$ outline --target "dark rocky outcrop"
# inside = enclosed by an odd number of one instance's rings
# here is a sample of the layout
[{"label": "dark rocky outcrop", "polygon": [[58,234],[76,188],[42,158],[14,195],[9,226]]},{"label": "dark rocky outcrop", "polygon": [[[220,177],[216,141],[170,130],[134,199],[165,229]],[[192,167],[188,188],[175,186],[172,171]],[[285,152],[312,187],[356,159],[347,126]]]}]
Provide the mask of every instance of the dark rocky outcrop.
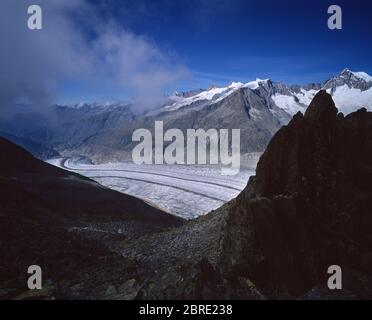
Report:
[{"label": "dark rocky outcrop", "polygon": [[[245,276],[249,277],[266,296],[274,298],[299,297],[317,286],[322,287],[326,286],[327,270],[330,265],[341,265],[343,272],[344,288],[351,291],[358,298],[372,298],[372,149],[372,114],[362,109],[345,117],[338,113],[331,96],[321,90],[315,97],[304,115],[297,113],[288,125],[279,130],[273,138],[259,161],[255,177],[251,178],[246,188],[231,205],[224,234],[220,268],[226,278],[233,280]],[[322,289],[320,298],[331,292],[327,289]]]}]

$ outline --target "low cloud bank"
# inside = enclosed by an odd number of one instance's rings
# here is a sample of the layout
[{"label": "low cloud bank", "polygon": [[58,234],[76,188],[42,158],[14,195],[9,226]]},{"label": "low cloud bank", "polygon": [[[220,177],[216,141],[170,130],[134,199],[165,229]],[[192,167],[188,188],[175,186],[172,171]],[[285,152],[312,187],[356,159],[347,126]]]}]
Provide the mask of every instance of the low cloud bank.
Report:
[{"label": "low cloud bank", "polygon": [[71,80],[89,87],[100,85],[116,89],[131,94],[137,111],[147,110],[161,102],[165,88],[188,76],[188,70],[168,53],[163,51],[151,40],[124,29],[113,20],[102,21],[93,7],[86,0],[39,0],[38,4],[43,8],[43,30],[28,30],[27,25],[27,9],[33,2],[27,0],[23,1],[5,0],[2,4],[2,19],[0,19],[0,71],[0,105],[2,117],[13,112],[17,104],[27,105],[30,110],[47,112],[49,106],[53,103],[59,86],[64,82]]}]

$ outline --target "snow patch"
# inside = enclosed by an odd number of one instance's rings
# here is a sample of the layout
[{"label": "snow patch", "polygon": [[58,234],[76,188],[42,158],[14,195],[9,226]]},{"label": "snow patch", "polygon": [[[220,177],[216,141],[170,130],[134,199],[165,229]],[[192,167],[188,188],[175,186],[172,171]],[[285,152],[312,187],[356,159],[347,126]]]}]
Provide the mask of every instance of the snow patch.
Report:
[{"label": "snow patch", "polygon": [[244,87],[250,88],[250,89],[254,90],[258,88],[259,88],[259,86],[263,83],[265,83],[270,80],[268,79],[264,79],[264,80],[257,78],[256,81],[249,82],[244,85]]},{"label": "snow patch", "polygon": [[275,104],[289,114],[289,115],[294,116],[298,111],[305,112],[306,108],[297,102],[295,100],[294,96],[283,95],[279,94],[276,94],[272,96],[272,98]]},{"label": "snow patch", "polygon": [[300,103],[308,106],[311,102],[314,97],[318,92],[318,90],[314,90],[312,89],[307,91],[303,89],[301,89],[301,93],[294,94],[298,99]]},{"label": "snow patch", "polygon": [[359,109],[363,107],[372,112],[372,88],[368,89],[369,90],[361,91],[360,89],[350,88],[345,84],[345,85],[336,88],[335,92],[333,94],[333,99],[337,108],[346,115]]},{"label": "snow patch", "polygon": [[222,88],[213,88],[209,90],[205,91],[204,91],[194,96],[185,98],[181,97],[171,97],[173,98],[171,99],[176,101],[172,104],[164,107],[164,110],[171,111],[173,111],[181,108],[182,107],[186,106],[199,101],[211,101],[211,100],[225,92],[225,91],[230,90],[229,87],[224,87]]},{"label": "snow patch", "polygon": [[174,111],[197,102],[202,102],[215,103],[220,101],[224,99],[231,94],[242,88],[248,88],[254,90],[258,88],[261,84],[266,83],[269,79],[262,80],[258,78],[254,81],[246,83],[236,82],[232,82],[229,86],[225,87],[215,87],[208,90],[200,93],[194,96],[185,98],[177,96],[171,96],[172,103],[164,107],[163,110]]},{"label": "snow patch", "polygon": [[364,72],[352,72],[355,76],[361,79],[362,79],[367,82],[372,82],[372,77],[366,73]]}]

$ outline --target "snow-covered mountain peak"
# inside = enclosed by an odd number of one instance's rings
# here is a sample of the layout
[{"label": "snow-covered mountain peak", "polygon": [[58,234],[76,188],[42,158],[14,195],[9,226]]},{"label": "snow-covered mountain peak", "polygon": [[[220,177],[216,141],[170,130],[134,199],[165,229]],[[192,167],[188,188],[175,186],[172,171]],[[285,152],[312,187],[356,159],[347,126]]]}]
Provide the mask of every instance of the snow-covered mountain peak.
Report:
[{"label": "snow-covered mountain peak", "polygon": [[129,105],[128,103],[108,101],[102,102],[92,102],[90,103],[83,101],[80,102],[75,104],[71,104],[55,105],[57,107],[62,108],[66,108],[78,111],[85,112],[89,111],[96,112],[107,111],[115,109],[124,107],[128,107]]},{"label": "snow-covered mountain peak", "polygon": [[197,103],[214,101],[222,96],[227,93],[236,89],[237,83],[233,84],[227,87],[211,87],[207,90],[201,90],[192,94],[186,94],[178,95],[170,97],[168,105],[161,109],[168,111],[173,111],[192,104]]},{"label": "snow-covered mountain peak", "polygon": [[333,94],[337,88],[345,85],[351,89],[358,89],[362,91],[366,91],[372,87],[372,77],[365,72],[354,72],[349,69],[344,69],[341,73],[333,77],[324,83],[323,89],[327,90]]},{"label": "snow-covered mountain peak", "polygon": [[[265,98],[272,110],[273,103],[290,117],[299,111],[304,112],[314,96],[321,88],[332,94],[337,107],[346,114],[360,107],[365,107],[372,110],[372,77],[365,72],[355,72],[348,69],[343,69],[339,74],[334,76],[323,84],[295,85],[289,86],[283,83],[277,82],[273,82],[269,79],[258,79],[246,83],[240,82],[233,82],[221,87],[212,86],[207,89],[198,89],[182,92],[175,92],[169,97],[166,105],[159,110],[162,111],[175,111],[185,107],[195,108],[199,109],[226,99],[234,93],[240,90],[252,90],[257,94]],[[113,109],[123,104],[109,102],[105,103],[90,103],[82,102],[71,107],[78,109],[95,111]],[[155,113],[159,112],[158,108]]]},{"label": "snow-covered mountain peak", "polygon": [[366,107],[368,110],[372,110],[372,77],[364,72],[355,72],[348,69],[344,69],[337,75],[328,80],[322,85],[315,84],[304,86],[286,86],[285,84],[277,83],[274,84],[275,88],[271,97],[275,104],[277,106],[288,114],[292,116],[299,111],[304,112],[316,93],[322,88],[332,95],[338,109],[345,114],[352,112],[362,107]]},{"label": "snow-covered mountain peak", "polygon": [[367,82],[372,82],[372,76],[371,76],[368,74],[364,72],[353,72],[354,75],[358,78],[363,80]]},{"label": "snow-covered mountain peak", "polygon": [[243,88],[247,88],[253,90],[258,88],[263,85],[267,84],[271,79],[261,79],[257,78],[256,80],[247,83],[237,82],[232,82],[228,85],[224,87],[217,87],[213,86],[204,91],[200,89],[192,94],[180,94],[174,95],[170,97],[170,102],[162,109],[168,111],[173,111],[181,108],[187,106],[197,103],[209,104],[218,102],[224,99],[231,94]]},{"label": "snow-covered mountain peak", "polygon": [[252,81],[245,84],[244,87],[246,87],[254,90],[260,87],[260,85],[265,85],[263,84],[269,83],[267,82],[271,80],[269,79],[260,79],[258,78],[254,81]]},{"label": "snow-covered mountain peak", "polygon": [[355,79],[361,80],[367,82],[372,82],[372,76],[371,76],[365,72],[360,71],[358,72],[351,71],[350,69],[346,68],[339,74],[339,75],[334,78],[340,77],[348,79],[354,78]]},{"label": "snow-covered mountain peak", "polygon": [[88,106],[88,104],[84,101],[82,101],[78,103],[73,105],[70,105],[71,108],[79,109],[85,107],[83,106]]},{"label": "snow-covered mountain peak", "polygon": [[369,110],[372,110],[372,77],[365,72],[355,72],[345,68],[341,73],[337,75],[325,82],[323,89],[332,95],[336,105],[340,111],[346,114],[352,112],[361,107],[365,107]]},{"label": "snow-covered mountain peak", "polygon": [[232,82],[227,88],[231,89],[235,89],[240,88],[244,85],[242,82]]},{"label": "snow-covered mountain peak", "polygon": [[344,69],[339,76],[348,79],[352,79],[350,78],[356,79],[367,82],[372,82],[372,77],[368,74],[365,72],[360,71],[358,72],[351,71],[350,69]]}]

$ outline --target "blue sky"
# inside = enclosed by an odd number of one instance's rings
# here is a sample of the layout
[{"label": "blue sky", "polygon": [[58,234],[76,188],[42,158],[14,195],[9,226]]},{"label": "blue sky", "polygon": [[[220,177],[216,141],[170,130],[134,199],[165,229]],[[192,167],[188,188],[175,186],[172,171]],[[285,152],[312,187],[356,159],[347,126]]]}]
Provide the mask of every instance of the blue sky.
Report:
[{"label": "blue sky", "polygon": [[[175,90],[185,90],[213,85],[224,85],[232,81],[248,82],[257,78],[269,78],[291,84],[298,84],[323,81],[347,67],[355,71],[364,71],[372,75],[372,2],[367,0],[342,1],[310,0],[145,0],[28,0],[16,1],[5,0],[6,14],[0,20],[3,41],[0,45],[3,52],[0,63],[4,79],[0,77],[1,87],[8,86],[7,101],[24,96],[36,104],[50,100],[69,103],[83,101],[125,100],[139,95],[143,104],[153,103],[153,97],[160,93],[164,95]],[[27,5],[37,3],[42,6],[44,26],[42,32],[32,32],[25,28]],[[327,26],[327,7],[332,4],[340,5],[343,12],[343,30],[329,30]],[[9,32],[15,33],[9,38]]]},{"label": "blue sky", "polygon": [[159,0],[137,1],[107,0],[105,1],[90,1],[96,7],[102,18],[114,17],[123,27],[137,34],[144,35],[155,42],[160,47],[173,55],[191,71],[193,80],[180,84],[181,87],[203,87],[213,84],[221,85],[231,81],[249,81],[257,77],[268,78],[289,83],[302,83],[322,81],[346,67],[356,71],[372,72],[372,25],[372,6],[370,1],[335,1],[343,9],[343,29],[330,31],[327,27],[327,7],[335,2],[321,0],[301,1],[253,0],[249,1],[227,0]]},{"label": "blue sky", "polygon": [[219,81],[236,79],[248,80],[258,76],[293,82],[322,81],[328,76],[346,67],[370,71],[372,67],[371,55],[372,51],[372,5],[370,1],[336,1],[343,8],[343,30],[332,31],[327,28],[327,7],[335,1],[316,0],[306,1],[284,1],[272,0],[260,1],[254,0],[206,1],[129,1],[132,5],[120,10],[122,1],[110,1],[118,19],[127,27],[138,33],[147,34],[159,44],[173,48],[195,74],[196,78],[209,78],[213,81]]}]

